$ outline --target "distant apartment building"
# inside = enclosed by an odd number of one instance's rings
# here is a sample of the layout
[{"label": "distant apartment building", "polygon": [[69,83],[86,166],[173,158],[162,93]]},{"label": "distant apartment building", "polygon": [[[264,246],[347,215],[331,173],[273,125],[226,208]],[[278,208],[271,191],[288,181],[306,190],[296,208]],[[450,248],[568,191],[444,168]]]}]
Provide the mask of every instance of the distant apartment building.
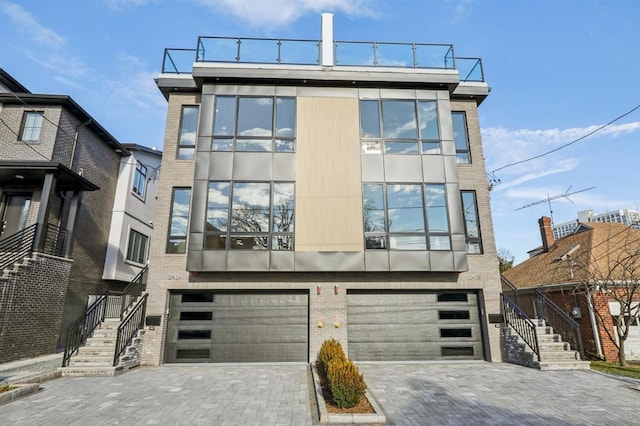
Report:
[{"label": "distant apartment building", "polygon": [[615,210],[600,214],[596,214],[591,210],[584,210],[578,212],[576,221],[570,221],[555,225],[553,227],[554,238],[558,239],[571,234],[577,229],[579,223],[595,222],[606,223],[619,223],[639,229],[640,229],[640,212],[636,210],[625,209],[623,210]]},{"label": "distant apartment building", "polygon": [[337,338],[354,360],[450,360],[501,360],[499,328],[489,324],[500,312],[500,282],[477,107],[489,94],[480,59],[455,57],[453,45],[334,41],[331,14],[324,14],[321,40],[251,39],[200,36],[194,49],[167,49],[157,85],[169,103],[147,290],[149,294],[142,363],[277,362],[314,360],[324,339]]}]

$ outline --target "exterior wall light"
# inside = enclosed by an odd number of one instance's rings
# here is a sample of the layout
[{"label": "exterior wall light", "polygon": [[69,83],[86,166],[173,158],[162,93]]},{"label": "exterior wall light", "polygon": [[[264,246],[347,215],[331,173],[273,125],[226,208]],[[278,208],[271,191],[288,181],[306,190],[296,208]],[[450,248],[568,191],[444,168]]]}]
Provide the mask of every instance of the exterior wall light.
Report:
[{"label": "exterior wall light", "polygon": [[339,294],[339,287],[340,286],[336,285],[334,287],[334,293],[335,295]]},{"label": "exterior wall light", "polygon": [[322,289],[322,287],[321,286],[317,286],[316,291],[317,291],[317,295],[321,295]]}]

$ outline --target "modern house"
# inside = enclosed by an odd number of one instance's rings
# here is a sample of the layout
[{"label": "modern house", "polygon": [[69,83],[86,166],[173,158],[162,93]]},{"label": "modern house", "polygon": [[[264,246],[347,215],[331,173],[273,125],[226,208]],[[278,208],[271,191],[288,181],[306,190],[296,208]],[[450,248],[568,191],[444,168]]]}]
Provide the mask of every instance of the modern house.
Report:
[{"label": "modern house", "polygon": [[636,210],[626,209],[621,210],[615,210],[598,214],[594,214],[593,210],[587,210],[579,211],[577,215],[577,220],[562,223],[553,225],[554,238],[559,239],[574,232],[580,223],[594,222],[609,223],[621,223],[625,225],[640,229],[640,212]]},{"label": "modern house", "polygon": [[128,283],[147,265],[153,229],[153,225],[162,152],[158,150],[134,144],[122,144],[131,155],[121,161],[113,207],[107,251],[102,278],[112,283],[112,287],[117,286],[117,282],[124,284]]},{"label": "modern house", "polygon": [[620,330],[629,330],[624,350],[627,360],[640,359],[640,321],[623,308],[628,303],[631,312],[637,312],[640,301],[640,230],[619,223],[603,222],[593,222],[579,223],[573,233],[559,239],[554,239],[550,218],[544,217],[539,220],[543,246],[538,254],[503,273],[504,277],[513,288],[509,292],[511,296],[530,317],[538,317],[540,305],[528,303],[531,296],[541,292],[567,316],[573,318],[579,327],[582,342],[586,353],[610,361],[618,361],[618,323],[627,322]]},{"label": "modern house", "polygon": [[53,353],[66,329],[85,312],[88,295],[104,293],[110,286],[102,278],[119,170],[130,154],[126,148],[69,96],[32,93],[5,71],[0,68],[0,213],[3,217],[0,238],[0,362]]},{"label": "modern house", "polygon": [[332,14],[323,14],[321,40],[251,39],[201,36],[193,49],[165,49],[163,69],[156,83],[168,102],[167,121],[147,291],[149,295],[142,362],[148,364],[208,362],[311,361],[324,339],[337,338],[354,360],[501,360],[499,328],[489,322],[500,322],[500,283],[477,108],[489,93],[479,58],[457,58],[452,45],[336,41],[333,36]]}]

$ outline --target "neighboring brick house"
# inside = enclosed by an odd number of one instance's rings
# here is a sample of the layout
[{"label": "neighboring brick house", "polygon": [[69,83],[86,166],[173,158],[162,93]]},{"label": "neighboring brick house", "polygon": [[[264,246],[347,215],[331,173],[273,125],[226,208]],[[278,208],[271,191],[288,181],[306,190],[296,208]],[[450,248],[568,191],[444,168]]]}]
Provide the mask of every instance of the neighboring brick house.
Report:
[{"label": "neighboring brick house", "polygon": [[[69,326],[85,312],[88,295],[106,292],[108,285],[102,278],[117,180],[120,165],[130,154],[119,142],[69,96],[32,93],[6,72],[0,68],[0,211],[3,227],[0,237],[0,251],[3,262],[0,299],[0,362],[54,352],[61,336]],[[30,261],[9,258],[32,241],[35,254]],[[23,265],[9,272],[14,260]]]},{"label": "neighboring brick house", "polygon": [[[488,325],[490,314],[500,314],[500,282],[477,109],[489,92],[479,59],[453,58],[453,46],[334,42],[331,15],[324,14],[321,40],[257,40],[201,36],[197,50],[166,50],[163,71],[156,83],[169,103],[158,202],[148,284],[149,301],[142,363],[308,361],[315,358],[323,340],[338,338],[354,360],[500,360],[499,328]],[[401,57],[385,58],[385,53],[402,51]],[[370,53],[377,51],[376,62],[366,60]],[[229,45],[237,52],[225,57]]]},{"label": "neighboring brick house", "polygon": [[[618,349],[613,339],[618,339],[614,324],[620,312],[620,301],[629,300],[632,306],[640,304],[640,230],[619,223],[580,223],[572,234],[556,240],[554,238],[550,219],[544,216],[539,222],[543,244],[532,257],[508,270],[502,274],[522,295],[539,288],[559,307],[579,323],[583,342],[586,352],[610,361],[618,360]],[[627,359],[640,359],[640,323],[637,319],[629,324],[629,336],[626,342],[625,353]]]}]

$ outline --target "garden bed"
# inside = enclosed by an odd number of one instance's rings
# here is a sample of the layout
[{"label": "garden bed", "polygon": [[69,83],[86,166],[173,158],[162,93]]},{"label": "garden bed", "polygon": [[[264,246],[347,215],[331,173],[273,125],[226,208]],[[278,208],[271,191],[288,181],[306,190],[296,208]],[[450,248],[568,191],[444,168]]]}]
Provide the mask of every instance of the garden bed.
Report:
[{"label": "garden bed", "polygon": [[0,405],[4,404],[22,396],[23,396],[37,392],[39,389],[39,383],[32,383],[30,384],[10,384],[4,391],[0,391]]}]

